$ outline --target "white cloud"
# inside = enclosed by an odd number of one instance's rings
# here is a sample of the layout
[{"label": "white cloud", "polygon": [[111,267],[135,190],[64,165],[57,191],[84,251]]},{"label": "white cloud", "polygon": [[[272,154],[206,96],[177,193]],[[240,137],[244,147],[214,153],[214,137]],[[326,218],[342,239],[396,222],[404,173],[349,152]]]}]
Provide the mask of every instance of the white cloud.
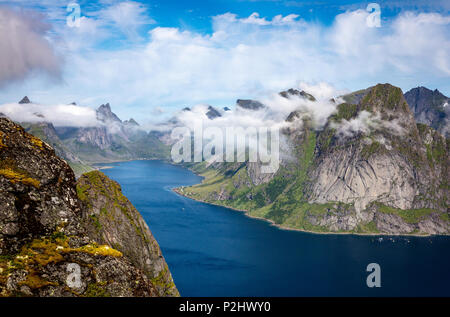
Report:
[{"label": "white cloud", "polygon": [[335,87],[326,82],[320,82],[316,84],[313,84],[305,82],[300,82],[299,87],[300,89],[305,91],[311,94],[317,99],[321,99],[325,100],[327,99],[336,98],[336,96],[340,96],[350,92],[346,90],[339,90]]},{"label": "white cloud", "polygon": [[155,21],[148,16],[146,6],[141,3],[133,1],[123,1],[102,10],[98,13],[98,19],[106,24],[111,23],[114,25],[131,40],[135,40],[139,39],[138,30],[142,26],[155,23]]},{"label": "white cloud", "polygon": [[[148,11],[147,6],[135,1],[123,1],[118,3],[114,1],[103,1],[101,5],[89,4],[81,4],[81,16],[79,19],[77,27],[72,27],[66,24],[67,13],[64,6],[59,3],[53,3],[45,12],[57,25],[54,31],[56,35],[51,39],[63,54],[79,53],[84,50],[89,51],[97,49],[106,41],[120,41],[120,43],[129,43],[134,44],[142,39],[140,33],[144,27],[148,26],[156,22],[148,16]],[[89,7],[93,6],[95,10]]]},{"label": "white cloud", "polygon": [[[306,98],[295,95],[291,95],[287,98],[283,97],[278,93],[269,95],[260,100],[266,107],[256,110],[249,110],[236,106],[234,110],[224,111],[217,109],[222,115],[211,120],[206,115],[209,105],[201,104],[192,107],[190,111],[179,111],[176,116],[176,120],[164,126],[165,131],[173,131],[175,127],[187,127],[194,133],[195,137],[201,137],[198,131],[203,131],[203,145],[211,140],[206,134],[207,128],[220,129],[225,136],[228,131],[236,131],[239,136],[244,135],[249,138],[248,146],[250,150],[267,149],[267,144],[261,143],[257,144],[258,137],[257,133],[262,128],[269,128],[274,130],[279,133],[280,149],[280,153],[282,161],[294,159],[292,155],[292,144],[289,140],[290,133],[285,134],[281,132],[288,128],[300,128],[303,124],[302,118],[308,118],[315,129],[319,130],[323,128],[327,119],[336,109],[336,104],[329,99],[340,93],[331,86],[325,83],[320,83],[316,85],[307,85],[303,83],[301,86],[308,86],[309,92],[318,92],[316,101],[311,101]],[[298,116],[296,120],[290,121],[286,121],[287,117],[294,111],[298,112]],[[227,146],[234,146],[234,138],[227,136],[225,141]],[[171,140],[171,144],[176,140]]]},{"label": "white cloud", "polygon": [[46,38],[49,25],[45,24],[42,16],[33,12],[23,11],[15,11],[0,7],[0,86],[4,85],[13,81],[21,80],[32,73],[41,71],[52,76],[59,76],[60,66],[59,60]]},{"label": "white cloud", "polygon": [[[312,22],[307,22],[294,15],[276,16],[271,19],[254,14],[243,18],[229,12],[212,18],[213,32],[209,35],[174,28],[156,27],[149,31],[147,43],[122,49],[109,50],[93,49],[89,50],[75,49],[67,57],[66,85],[45,89],[53,99],[70,94],[82,100],[89,98],[94,103],[112,102],[119,115],[129,116],[129,112],[144,119],[152,117],[152,109],[156,106],[187,106],[199,103],[231,103],[238,98],[260,99],[272,92],[298,86],[301,81],[319,83],[325,81],[337,86],[353,89],[365,88],[378,82],[390,82],[403,88],[439,78],[445,83],[450,76],[450,16],[436,13],[403,13],[389,21],[383,20],[381,28],[369,28],[366,24],[367,11],[357,10],[338,15],[331,27]],[[121,21],[122,17],[109,12],[109,20]],[[144,14],[141,7],[134,7],[133,14],[139,16]],[[321,86],[315,95],[326,94],[327,86]],[[30,91],[24,91],[20,94],[37,95]],[[36,83],[40,91],[45,88]],[[65,37],[70,38],[70,31]]]},{"label": "white cloud", "polygon": [[29,122],[33,123],[45,121],[53,123],[54,126],[75,127],[88,127],[97,126],[100,124],[96,117],[96,111],[92,108],[74,105],[67,105],[59,104],[55,105],[27,104],[10,103],[6,104],[0,105],[0,112],[4,114],[11,119],[18,122]]},{"label": "white cloud", "polygon": [[[336,104],[330,101],[330,98],[336,97],[341,92],[326,83],[320,83],[316,85],[308,85],[307,93],[323,91],[323,87],[327,88],[327,94],[316,94],[316,101],[311,101],[303,97],[292,95],[286,98],[277,93],[266,96],[260,100],[266,107],[256,110],[249,110],[236,106],[234,110],[224,111],[217,107],[222,116],[209,121],[206,115],[209,106],[204,104],[198,104],[191,108],[191,111],[179,111],[176,116],[178,124],[193,129],[197,126],[201,126],[206,127],[210,126],[222,128],[231,127],[269,127],[282,129],[291,125],[291,123],[286,121],[287,117],[294,111],[299,111],[303,116],[307,116],[312,119],[315,129],[321,129],[325,124],[327,119],[336,109]],[[301,120],[298,121],[296,125],[301,124]],[[307,86],[304,83],[300,86]],[[167,129],[172,129],[168,125]]]},{"label": "white cloud", "polygon": [[338,123],[332,123],[332,127],[336,129],[337,135],[343,137],[352,137],[358,133],[362,133],[366,135],[370,134],[371,132],[385,130],[398,135],[402,134],[404,131],[397,119],[389,121],[381,119],[381,115],[379,113],[373,114],[364,110],[359,113],[357,117],[349,120],[344,119]]},{"label": "white cloud", "polygon": [[163,108],[159,106],[155,107],[154,107],[152,111],[152,113],[156,116],[162,115],[165,111],[164,108]]},{"label": "white cloud", "polygon": [[427,13],[415,14],[408,12],[398,17],[393,23],[392,28],[392,33],[384,37],[382,42],[387,62],[398,67],[408,73],[414,74],[420,71],[437,76],[450,76],[450,70],[448,62],[450,59],[450,16],[445,16],[434,13]]},{"label": "white cloud", "polygon": [[[145,95],[147,100],[160,104],[189,103],[243,97],[256,97],[269,91],[276,91],[297,85],[300,80],[321,82],[325,80],[336,84],[342,81],[355,80],[368,75],[401,76],[427,73],[432,75],[448,76],[447,70],[450,51],[450,42],[446,17],[438,15],[415,15],[411,13],[400,16],[390,25],[386,25],[383,30],[366,27],[367,12],[360,10],[339,15],[331,29],[289,17],[286,23],[278,23],[288,17],[275,18],[270,21],[255,15],[241,19],[229,13],[213,18],[214,31],[213,35],[203,35],[174,28],[158,27],[150,31],[150,40],[146,48],[107,54],[95,54],[88,58],[97,63],[95,70],[100,74],[104,73],[103,69],[108,69],[109,76],[103,80],[123,86],[130,95]],[[420,24],[421,42],[407,29],[415,24],[415,19]]]},{"label": "white cloud", "polygon": [[240,20],[236,18],[236,15],[228,15],[228,17],[230,17],[233,22],[239,21],[242,23],[246,24],[267,25],[280,25],[285,24],[294,23],[295,21],[299,16],[300,15],[292,14],[288,15],[284,17],[282,15],[278,15],[274,17],[271,21],[266,19],[267,18],[260,18],[259,13],[255,12],[254,12],[247,18],[240,19]]}]

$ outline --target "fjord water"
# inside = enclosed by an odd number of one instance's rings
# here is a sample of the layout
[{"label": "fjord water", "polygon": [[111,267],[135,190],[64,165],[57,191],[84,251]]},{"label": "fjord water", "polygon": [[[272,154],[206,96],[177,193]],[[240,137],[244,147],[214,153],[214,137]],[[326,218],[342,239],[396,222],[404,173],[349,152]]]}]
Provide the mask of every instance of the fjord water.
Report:
[{"label": "fjord water", "polygon": [[[124,193],[142,214],[159,244],[171,271],[176,285],[182,296],[450,296],[450,237],[393,237],[342,235],[325,235],[278,229],[265,221],[249,218],[240,212],[191,200],[174,193],[171,188],[199,183],[201,178],[184,168],[157,161],[134,161],[114,164],[113,168],[102,171],[121,184]],[[368,288],[366,284],[367,275],[366,268],[369,263],[378,263],[381,268],[381,288]]]}]

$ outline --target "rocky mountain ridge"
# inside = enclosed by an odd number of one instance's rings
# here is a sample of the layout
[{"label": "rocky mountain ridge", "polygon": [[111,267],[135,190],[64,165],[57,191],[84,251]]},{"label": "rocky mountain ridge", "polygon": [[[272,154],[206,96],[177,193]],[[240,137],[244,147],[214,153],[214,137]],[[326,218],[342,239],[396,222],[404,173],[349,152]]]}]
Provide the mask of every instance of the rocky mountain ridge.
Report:
[{"label": "rocky mountain ridge", "polygon": [[286,120],[293,124],[283,132],[289,142],[297,160],[281,162],[281,168],[274,174],[264,175],[260,173],[256,163],[216,163],[208,165],[204,163],[188,164],[194,171],[206,177],[201,184],[179,189],[180,193],[193,198],[246,211],[252,216],[265,218],[283,226],[311,231],[400,234],[449,234],[450,228],[448,203],[449,141],[433,129],[423,124],[417,124],[401,90],[388,84],[380,84],[344,97],[348,102],[338,105],[336,113],[331,116],[323,129],[315,130],[308,122],[309,118],[293,112]]},{"label": "rocky mountain ridge", "polygon": [[[155,132],[147,132],[140,128],[139,124],[132,118],[128,120],[123,121],[113,112],[109,103],[100,105],[96,112],[96,117],[99,123],[96,127],[63,127],[59,126],[55,127],[52,123],[47,121],[45,117],[41,116],[42,121],[36,123],[24,122],[19,122],[28,132],[43,140],[54,148],[57,154],[68,162],[78,176],[86,172],[93,170],[92,166],[98,163],[106,163],[116,161],[138,159],[167,159],[169,151],[168,147],[160,141]],[[19,103],[24,104],[32,103],[26,95]]]},{"label": "rocky mountain ridge", "polygon": [[[202,184],[184,190],[183,194],[204,201],[249,211],[250,215],[265,218],[287,227],[313,231],[371,233],[375,232],[398,234],[448,234],[448,140],[433,129],[423,124],[417,124],[408,104],[401,90],[388,84],[380,84],[341,97],[345,102],[336,106],[336,111],[321,130],[314,129],[310,115],[301,110],[295,110],[286,117],[288,128],[283,129],[282,136],[291,147],[289,155],[296,160],[282,160],[280,170],[274,174],[263,174],[259,163],[207,163],[184,164],[206,177]],[[107,157],[113,140],[102,140],[108,137],[105,131],[83,131],[83,142],[103,149],[97,160]],[[103,118],[111,118],[109,122],[120,124],[118,135],[125,134],[122,140],[129,147],[133,140],[127,138],[125,124],[117,116],[113,115],[109,105],[102,105]],[[167,132],[153,132],[151,140],[157,139],[154,151],[160,153],[162,148],[167,150],[172,143]],[[235,110],[256,111],[267,107],[258,101],[238,99]],[[279,93],[283,98],[299,97],[309,102],[316,102],[316,98],[307,92],[290,89]],[[224,114],[210,105],[205,111],[206,116],[210,121]],[[59,131],[65,140],[72,139],[69,132]],[[175,118],[167,124],[176,125],[180,123]],[[75,147],[77,155],[84,152]],[[193,111],[187,107],[182,111]],[[93,158],[97,153],[88,155]]]},{"label": "rocky mountain ridge", "polygon": [[417,122],[425,124],[433,128],[438,131],[447,138],[450,137],[450,98],[444,95],[436,89],[434,91],[426,88],[427,87],[418,87],[412,89],[405,93],[405,98],[411,108]]},{"label": "rocky mountain ridge", "polygon": [[20,126],[5,118],[0,118],[0,296],[177,296],[178,292],[157,243],[140,215],[122,194],[118,185],[99,172],[90,172],[76,183],[74,173],[67,163],[58,157],[49,145],[27,132]]}]

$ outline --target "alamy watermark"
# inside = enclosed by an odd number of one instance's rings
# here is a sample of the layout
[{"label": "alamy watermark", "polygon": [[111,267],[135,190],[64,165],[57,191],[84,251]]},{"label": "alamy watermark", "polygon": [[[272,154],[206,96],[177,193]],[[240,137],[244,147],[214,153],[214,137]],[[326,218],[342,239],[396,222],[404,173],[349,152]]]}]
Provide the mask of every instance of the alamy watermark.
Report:
[{"label": "alamy watermark", "polygon": [[66,18],[66,22],[67,26],[72,27],[80,27],[81,19],[80,21],[81,15],[81,9],[79,4],[74,2],[73,3],[69,3],[66,9],[67,12],[69,12],[68,16]]},{"label": "alamy watermark", "polygon": [[381,27],[381,9],[379,4],[377,3],[369,3],[366,9],[366,11],[370,12],[366,19],[366,24],[367,26],[372,28],[376,27],[377,28]]},{"label": "alamy watermark", "polygon": [[73,289],[79,289],[82,287],[81,274],[81,268],[79,264],[75,263],[69,263],[67,266],[67,271],[69,274],[67,275],[66,282],[67,286]]},{"label": "alamy watermark", "polygon": [[171,151],[172,160],[176,163],[185,162],[199,162],[206,161],[210,163],[217,162],[257,162],[261,163],[261,173],[274,173],[279,169],[280,151],[280,142],[279,131],[277,128],[259,127],[248,127],[246,128],[233,126],[231,127],[205,127],[200,125],[192,129],[185,127],[178,127],[174,129],[171,134],[171,138],[176,141],[173,145]]},{"label": "alamy watermark", "polygon": [[381,268],[379,264],[377,263],[370,263],[369,265],[368,263],[366,270],[367,272],[371,272],[367,277],[366,281],[367,287],[372,288],[377,287],[377,288],[381,287]]}]

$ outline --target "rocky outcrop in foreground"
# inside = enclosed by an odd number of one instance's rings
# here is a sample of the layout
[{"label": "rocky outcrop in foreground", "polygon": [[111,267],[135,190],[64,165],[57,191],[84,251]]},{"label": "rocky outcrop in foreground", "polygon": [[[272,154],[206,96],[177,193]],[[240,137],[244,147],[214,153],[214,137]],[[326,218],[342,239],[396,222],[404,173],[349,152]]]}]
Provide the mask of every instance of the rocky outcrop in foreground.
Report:
[{"label": "rocky outcrop in foreground", "polygon": [[83,213],[83,223],[90,237],[102,244],[110,245],[121,252],[137,267],[142,270],[153,283],[161,295],[175,296],[179,295],[160,249],[143,218],[127,198],[123,195],[119,184],[98,171],[92,171],[81,176],[77,183],[77,189],[78,195],[87,212]]},{"label": "rocky outcrop in foreground", "polygon": [[[24,131],[22,127],[5,118],[0,118],[0,296],[162,296],[178,294],[158,246],[139,214],[120,192],[120,187],[97,171],[93,184],[89,179],[80,180],[78,194],[74,173],[67,163],[58,157],[50,146]],[[118,200],[119,209],[99,210],[115,220],[106,220],[97,216],[98,208],[103,202]],[[143,251],[142,263],[135,257],[139,251]],[[96,183],[97,177],[103,181]]]}]

